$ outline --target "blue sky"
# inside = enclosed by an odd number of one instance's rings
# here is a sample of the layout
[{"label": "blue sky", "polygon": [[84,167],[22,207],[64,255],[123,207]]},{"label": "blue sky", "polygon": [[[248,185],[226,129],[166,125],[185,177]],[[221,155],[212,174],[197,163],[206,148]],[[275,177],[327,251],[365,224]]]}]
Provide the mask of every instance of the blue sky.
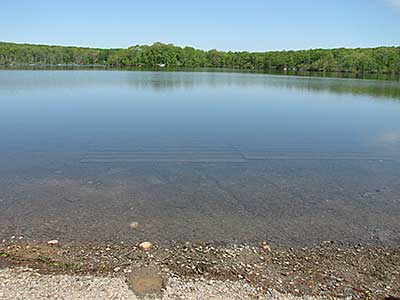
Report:
[{"label": "blue sky", "polygon": [[0,0],[0,41],[98,47],[126,47],[136,44],[150,44],[157,41],[183,46],[188,45],[203,49],[264,51],[269,50],[344,47],[371,47],[381,45],[393,45],[400,46],[400,0],[281,0],[277,1],[247,0],[238,1],[232,0],[169,0],[147,1],[125,0],[102,1],[86,0]]}]

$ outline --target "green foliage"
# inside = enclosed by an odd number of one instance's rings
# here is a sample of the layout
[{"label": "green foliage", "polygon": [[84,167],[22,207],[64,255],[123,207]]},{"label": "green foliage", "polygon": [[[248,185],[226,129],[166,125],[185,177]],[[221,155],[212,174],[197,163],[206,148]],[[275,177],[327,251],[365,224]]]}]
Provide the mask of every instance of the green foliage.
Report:
[{"label": "green foliage", "polygon": [[65,269],[79,269],[81,268],[81,264],[80,263],[68,262],[62,262],[54,261],[50,258],[49,257],[40,255],[37,259],[39,262],[47,264],[50,267]]},{"label": "green foliage", "polygon": [[52,262],[48,263],[48,266],[56,268],[65,269],[63,270],[69,269],[73,269],[77,270],[81,268],[81,264],[77,263],[73,263],[59,262]]},{"label": "green foliage", "polygon": [[276,51],[260,53],[242,52],[226,52],[214,50],[204,51],[189,47],[180,48],[171,44],[155,43],[151,45],[138,45],[123,49],[103,49],[53,46],[6,43],[0,43],[0,65],[97,65],[113,67],[154,67],[164,65],[168,67],[194,67],[269,70],[285,70],[329,72],[384,73],[400,74],[400,47],[384,47],[360,49],[348,49],[344,48],[332,49],[317,49],[294,51]]}]

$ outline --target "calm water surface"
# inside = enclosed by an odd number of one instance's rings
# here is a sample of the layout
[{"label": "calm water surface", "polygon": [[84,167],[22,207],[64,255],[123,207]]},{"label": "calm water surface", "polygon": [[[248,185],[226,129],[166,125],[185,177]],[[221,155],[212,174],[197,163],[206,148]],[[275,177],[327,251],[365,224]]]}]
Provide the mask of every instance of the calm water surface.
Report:
[{"label": "calm water surface", "polygon": [[[220,73],[97,71],[2,71],[0,75],[0,237],[8,239],[12,235],[41,240],[52,238],[70,241],[135,242],[145,239],[159,241],[211,240],[229,242],[269,240],[274,243],[294,245],[310,244],[330,239],[352,242],[400,244],[400,82],[385,81],[279,76],[256,74]],[[140,231],[132,231],[128,226],[134,220],[142,224]]]}]

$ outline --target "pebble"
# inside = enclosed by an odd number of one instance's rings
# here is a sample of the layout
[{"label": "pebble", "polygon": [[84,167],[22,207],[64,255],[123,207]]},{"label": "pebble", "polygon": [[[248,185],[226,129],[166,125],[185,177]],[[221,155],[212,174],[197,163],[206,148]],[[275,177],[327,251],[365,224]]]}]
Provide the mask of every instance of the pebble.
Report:
[{"label": "pebble", "polygon": [[264,241],[263,243],[262,241],[262,247],[264,250],[268,252],[272,252],[271,248],[268,243]]},{"label": "pebble", "polygon": [[57,240],[49,240],[47,243],[48,245],[53,246],[60,244],[59,243],[59,241]]},{"label": "pebble", "polygon": [[153,244],[149,242],[143,242],[139,244],[139,248],[142,250],[146,251],[150,250],[153,246]]},{"label": "pebble", "polygon": [[130,223],[130,228],[133,229],[138,229],[139,227],[139,223],[137,222],[134,222]]}]

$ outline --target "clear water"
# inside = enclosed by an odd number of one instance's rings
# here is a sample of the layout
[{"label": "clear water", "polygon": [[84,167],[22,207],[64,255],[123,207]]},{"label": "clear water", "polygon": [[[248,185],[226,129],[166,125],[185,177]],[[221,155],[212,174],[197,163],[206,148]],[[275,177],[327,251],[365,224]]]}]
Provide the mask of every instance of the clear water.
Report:
[{"label": "clear water", "polygon": [[[0,232],[3,237],[19,234],[34,239],[56,236],[70,240],[123,241],[132,242],[147,237],[161,241],[195,239],[227,241],[269,239],[280,243],[299,244],[328,239],[374,241],[399,243],[400,183],[400,82],[390,81],[279,76],[261,74],[176,72],[86,71],[4,71],[0,72],[0,149]],[[137,220],[145,224],[140,233],[132,233],[126,224]]]}]

